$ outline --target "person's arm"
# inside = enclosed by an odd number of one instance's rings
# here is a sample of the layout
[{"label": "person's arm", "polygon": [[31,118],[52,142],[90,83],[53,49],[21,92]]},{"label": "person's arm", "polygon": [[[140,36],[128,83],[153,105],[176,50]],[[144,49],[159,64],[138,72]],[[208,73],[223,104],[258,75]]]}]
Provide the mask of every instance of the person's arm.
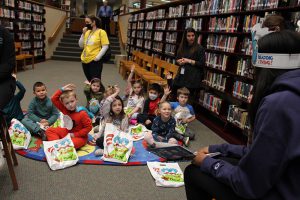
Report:
[{"label": "person's arm", "polygon": [[110,107],[111,103],[113,102],[116,96],[118,96],[118,95],[120,91],[119,87],[115,85],[114,88],[115,86],[115,93],[111,95],[105,99],[102,107],[100,112],[103,117],[106,118],[108,115],[109,117]]},{"label": "person's arm", "polygon": [[22,83],[18,81],[16,81],[16,86],[18,87],[19,91],[16,95],[15,95],[18,100],[21,101],[23,98],[25,94],[26,90]]},{"label": "person's arm", "polygon": [[49,104],[51,107],[51,115],[47,120],[49,124],[49,126],[50,126],[55,123],[59,116],[59,113],[57,109],[53,104],[51,101],[52,100],[49,100]]},{"label": "person's arm", "polygon": [[165,87],[164,90],[164,94],[160,101],[160,103],[161,103],[167,100],[168,95],[172,92],[171,91],[169,87]]},{"label": "person's arm", "polygon": [[151,129],[152,129],[152,134],[155,135],[159,135],[160,130],[159,126],[160,122],[159,117],[156,117],[153,121]]},{"label": "person's arm", "polygon": [[[0,53],[0,81],[3,80],[4,80],[10,77],[16,65],[15,48],[14,44],[14,40],[12,36],[8,30],[2,27],[0,27],[0,32],[2,32],[3,42],[2,48],[3,52]],[[1,38],[1,34],[0,36]]]},{"label": "person's arm", "polygon": [[56,108],[62,112],[63,114],[67,114],[68,112],[68,111],[65,107],[60,100],[60,95],[61,95],[63,91],[62,87],[61,89],[59,89],[55,92],[51,98],[52,103],[56,106]]},{"label": "person's arm", "polygon": [[86,111],[80,111],[80,121],[83,127],[83,128],[78,131],[74,132],[73,133],[75,137],[87,137],[88,133],[92,130],[92,122],[88,115]]},{"label": "person's arm", "polygon": [[39,122],[43,119],[39,117],[35,114],[36,112],[36,104],[35,97],[30,103],[28,109],[28,115],[27,115],[29,119],[30,119],[35,122]]},{"label": "person's arm", "polygon": [[129,93],[130,93],[132,88],[132,84],[131,84],[134,73],[135,66],[133,64],[131,67],[130,73],[127,80],[127,86],[125,90],[125,95],[129,95]]},{"label": "person's arm", "polygon": [[78,44],[80,48],[84,48],[84,34],[81,34],[81,36],[78,42]]},{"label": "person's arm", "polygon": [[148,114],[149,110],[150,99],[146,99],[144,104],[143,113],[144,114]]},{"label": "person's arm", "polygon": [[97,55],[94,60],[97,61],[99,61],[104,55],[108,49],[108,45],[103,45],[101,49]]},{"label": "person's arm", "polygon": [[196,119],[194,110],[192,106],[188,104],[187,106],[190,112],[190,114],[191,116],[186,119],[183,119],[183,122],[188,123],[189,123],[195,120]]},{"label": "person's arm", "polygon": [[[290,123],[284,123],[287,121],[292,123],[296,121],[292,115],[290,114],[292,109],[286,107],[286,101],[280,105],[275,97],[274,99],[268,102],[264,99],[256,115],[254,134],[255,138],[251,147],[246,155],[240,160],[238,165],[234,166],[224,161],[212,158],[206,156],[201,165],[201,170],[211,175],[232,188],[237,195],[251,199],[259,199],[265,195],[270,189],[276,185],[283,175],[286,168],[293,160],[293,156],[292,152],[295,152],[295,147],[291,141],[298,137],[298,133],[299,127],[291,126]],[[275,104],[278,109],[273,109]]]},{"label": "person's arm", "polygon": [[193,66],[200,67],[206,66],[205,65],[205,51],[203,47],[201,46],[199,46],[197,51],[196,52],[192,57],[193,57],[192,59],[186,58],[184,58],[177,60],[178,64],[181,65],[189,64]]},{"label": "person's arm", "polygon": [[121,126],[120,127],[121,131],[126,132],[128,131],[129,125],[129,118],[127,118],[126,116],[122,119],[121,124]]}]

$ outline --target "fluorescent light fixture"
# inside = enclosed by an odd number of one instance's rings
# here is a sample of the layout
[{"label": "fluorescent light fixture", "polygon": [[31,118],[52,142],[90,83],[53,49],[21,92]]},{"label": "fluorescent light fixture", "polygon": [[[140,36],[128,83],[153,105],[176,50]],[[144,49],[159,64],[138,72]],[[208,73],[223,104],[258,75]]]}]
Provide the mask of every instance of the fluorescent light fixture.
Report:
[{"label": "fluorescent light fixture", "polygon": [[162,0],[160,1],[167,2],[167,3],[172,1],[169,0]]}]

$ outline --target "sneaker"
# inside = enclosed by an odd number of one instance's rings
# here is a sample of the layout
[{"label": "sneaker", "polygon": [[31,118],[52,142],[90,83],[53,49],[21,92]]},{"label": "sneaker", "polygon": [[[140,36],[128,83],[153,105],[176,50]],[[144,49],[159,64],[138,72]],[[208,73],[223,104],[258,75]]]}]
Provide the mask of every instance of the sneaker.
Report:
[{"label": "sneaker", "polygon": [[102,149],[98,149],[94,152],[95,156],[102,156],[104,152],[104,150]]},{"label": "sneaker", "polygon": [[47,141],[47,137],[44,130],[42,129],[40,129],[37,133],[37,135],[41,137],[42,141]]},{"label": "sneaker", "polygon": [[189,139],[190,141],[189,137],[184,137],[183,140],[184,145],[187,147],[189,146]]},{"label": "sneaker", "polygon": [[195,133],[189,130],[190,131],[188,131],[184,134],[187,138],[188,136],[190,140],[194,140],[195,138]]}]

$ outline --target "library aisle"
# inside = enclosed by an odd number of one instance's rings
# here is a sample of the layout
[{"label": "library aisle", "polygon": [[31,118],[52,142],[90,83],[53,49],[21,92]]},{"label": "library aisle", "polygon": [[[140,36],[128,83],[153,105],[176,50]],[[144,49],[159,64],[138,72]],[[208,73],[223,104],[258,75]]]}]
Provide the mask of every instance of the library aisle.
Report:
[{"label": "library aisle", "polygon": [[[119,199],[132,199],[157,200],[186,199],[185,194],[184,187],[176,188],[162,188],[155,186],[155,182],[146,166],[115,166],[93,165],[77,165],[73,167],[57,171],[51,171],[46,162],[42,162],[28,159],[18,155],[19,166],[15,167],[17,179],[19,184],[19,190],[14,192],[12,186],[8,171],[6,166],[0,170],[0,200],[21,200],[28,199],[33,200],[37,199],[50,200],[63,198],[73,200],[91,200],[108,199],[112,200]],[[33,97],[32,90],[33,83],[40,80],[46,84],[48,92],[48,96],[51,96],[56,89],[68,83],[74,83],[77,87],[77,93],[80,105],[85,105],[85,100],[83,90],[84,77],[80,62],[53,61],[51,60],[37,64],[34,70],[30,69],[16,73],[18,80],[22,82],[26,88],[26,93],[22,103],[22,108],[26,110],[30,101]],[[197,131],[195,141],[191,141],[190,149],[195,150],[206,145],[225,142],[222,139],[198,121],[191,123],[191,129]],[[118,73],[117,67],[112,64],[104,64],[102,77],[104,85],[113,84],[118,84],[124,92],[125,86],[125,82]],[[179,163],[182,170],[190,163],[188,161]]]}]

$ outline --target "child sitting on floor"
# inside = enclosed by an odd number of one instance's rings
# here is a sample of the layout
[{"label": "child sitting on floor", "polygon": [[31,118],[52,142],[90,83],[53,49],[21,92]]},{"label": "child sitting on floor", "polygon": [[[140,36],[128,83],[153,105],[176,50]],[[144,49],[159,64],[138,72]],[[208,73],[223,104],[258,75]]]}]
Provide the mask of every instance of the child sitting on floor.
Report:
[{"label": "child sitting on floor", "polygon": [[76,94],[74,91],[76,85],[68,84],[63,87],[55,92],[51,99],[53,103],[64,115],[68,115],[71,119],[73,121],[73,125],[70,129],[57,127],[58,128],[51,128],[51,127],[46,130],[46,134],[49,141],[64,138],[69,133],[76,149],[80,148],[86,144],[88,139],[88,134],[92,128],[92,122],[88,114],[84,109],[80,109],[77,105],[77,101]]},{"label": "child sitting on floor", "polygon": [[[14,118],[20,121],[24,118],[24,116],[20,103],[23,98],[25,94],[26,90],[22,83],[21,82],[17,80],[16,83],[16,85],[19,90],[20,91],[16,94],[14,96],[7,105],[3,108],[2,112],[4,113],[7,125],[9,128],[12,119]],[[16,75],[14,74],[11,75],[16,78]]]},{"label": "child sitting on floor", "polygon": [[[195,120],[195,113],[193,107],[189,104],[187,104],[190,92],[189,91],[186,87],[182,87],[184,88],[179,88],[177,91],[177,98],[178,102],[172,102],[170,103],[173,111],[173,115],[176,120],[176,131],[185,136],[190,138],[192,140],[194,139],[195,135],[191,130],[187,128],[188,123],[189,123]],[[179,127],[184,127],[185,130],[183,130]]]},{"label": "child sitting on floor", "polygon": [[27,115],[22,119],[22,123],[33,135],[37,135],[41,137],[43,139],[41,140],[46,140],[45,129],[50,126],[56,121],[59,116],[59,113],[56,107],[54,106],[49,97],[47,97],[47,90],[45,84],[41,82],[36,82],[33,86],[33,93],[35,96],[30,103],[29,106]]},{"label": "child sitting on floor", "polygon": [[173,144],[178,144],[177,140],[181,141],[186,145],[184,146],[188,146],[189,142],[189,138],[184,136],[180,134],[175,131],[176,122],[174,118],[174,117],[171,116],[171,107],[170,103],[165,101],[159,104],[159,112],[160,116],[158,116],[154,119],[152,127],[152,133],[150,132],[146,132],[145,135],[145,140],[151,148],[155,148],[156,147],[156,143],[154,142],[163,142]]},{"label": "child sitting on floor", "polygon": [[138,123],[144,124],[146,127],[146,128],[150,130],[154,119],[157,115],[158,104],[161,102],[165,101],[170,92],[169,90],[165,90],[164,94],[162,98],[159,97],[161,93],[161,89],[162,90],[160,85],[156,83],[149,85],[148,98],[149,99],[146,99],[144,104],[143,113],[140,113],[137,115],[137,119]]},{"label": "child sitting on floor", "polygon": [[126,113],[128,118],[131,119],[136,119],[139,112],[140,113],[141,112],[144,106],[143,87],[141,80],[135,80],[132,84],[132,78],[134,74],[134,70],[135,66],[133,65],[131,69],[131,72],[128,78],[127,83],[128,85],[126,90],[128,91],[128,100],[126,108]]},{"label": "child sitting on floor", "polygon": [[124,105],[122,99],[118,96],[116,96],[113,101],[110,105],[110,108],[109,117],[105,118],[105,120],[103,124],[100,129],[98,134],[95,134],[96,144],[100,149],[98,149],[95,151],[95,155],[98,156],[103,155],[104,143],[104,136],[105,124],[107,123],[111,123],[117,127],[122,131],[126,132],[128,131],[129,123],[128,117],[126,115],[124,111]]},{"label": "child sitting on floor", "polygon": [[88,110],[94,114],[96,117],[97,115],[100,107],[99,103],[103,98],[103,94],[104,88],[101,87],[101,80],[98,78],[94,78],[90,81],[92,82],[85,82],[84,93],[86,97],[87,102],[87,106]]}]

